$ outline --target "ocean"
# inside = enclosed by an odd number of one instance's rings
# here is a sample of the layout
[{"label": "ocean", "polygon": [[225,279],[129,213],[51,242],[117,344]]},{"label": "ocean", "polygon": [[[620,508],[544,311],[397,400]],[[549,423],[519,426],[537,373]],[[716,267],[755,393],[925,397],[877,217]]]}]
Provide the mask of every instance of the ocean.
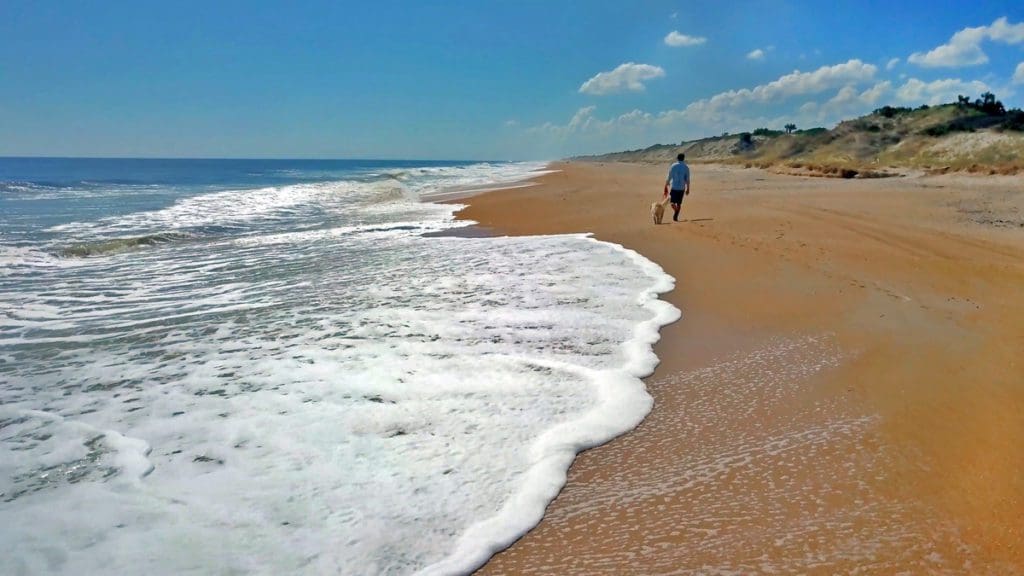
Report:
[{"label": "ocean", "polygon": [[454,220],[458,205],[437,202],[468,191],[521,182],[548,169],[544,163],[383,161],[56,159],[0,159],[0,574],[459,574],[469,572],[538,522],[576,453],[635,427],[652,405],[640,378],[653,372],[658,328],[678,318],[678,310],[656,297],[674,284],[660,268],[632,251],[582,235],[487,237],[457,232],[471,223]]}]

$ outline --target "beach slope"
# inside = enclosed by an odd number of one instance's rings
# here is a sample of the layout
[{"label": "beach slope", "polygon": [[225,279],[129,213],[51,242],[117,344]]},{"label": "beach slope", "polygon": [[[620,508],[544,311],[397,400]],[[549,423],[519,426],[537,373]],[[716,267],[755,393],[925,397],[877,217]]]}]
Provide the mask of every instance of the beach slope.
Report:
[{"label": "beach slope", "polygon": [[828,180],[771,174],[761,170],[708,165],[693,166],[693,194],[686,200],[680,222],[652,225],[648,206],[660,196],[667,166],[567,163],[539,179],[537,186],[477,195],[459,215],[503,234],[587,233],[641,252],[677,279],[676,290],[664,296],[683,311],[683,320],[665,328],[655,350],[662,362],[647,382],[656,407],[636,430],[576,458],[567,483],[539,526],[480,570],[482,574],[845,573],[933,572],[1011,574],[1024,572],[1024,246],[1024,183],[1008,177],[937,176],[875,180]]}]

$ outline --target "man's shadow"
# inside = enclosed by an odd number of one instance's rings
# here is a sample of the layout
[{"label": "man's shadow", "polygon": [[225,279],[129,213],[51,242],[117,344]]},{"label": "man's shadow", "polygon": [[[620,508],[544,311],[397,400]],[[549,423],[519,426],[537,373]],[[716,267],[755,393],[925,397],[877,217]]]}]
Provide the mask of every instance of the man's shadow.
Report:
[{"label": "man's shadow", "polygon": [[701,222],[712,221],[715,219],[713,218],[698,218],[696,219],[680,219],[679,222]]}]

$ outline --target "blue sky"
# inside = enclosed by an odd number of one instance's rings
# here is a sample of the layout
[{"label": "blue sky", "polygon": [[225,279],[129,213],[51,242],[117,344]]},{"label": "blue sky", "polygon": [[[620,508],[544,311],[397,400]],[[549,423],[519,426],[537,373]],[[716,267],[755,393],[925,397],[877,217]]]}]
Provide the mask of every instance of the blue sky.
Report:
[{"label": "blue sky", "polygon": [[225,2],[50,2],[2,0],[0,10],[0,155],[478,159],[549,159],[573,154],[620,150],[793,122],[800,127],[825,126],[887,104],[915,106],[991,90],[1008,106],[1024,106],[1024,2],[848,1],[519,1]]}]

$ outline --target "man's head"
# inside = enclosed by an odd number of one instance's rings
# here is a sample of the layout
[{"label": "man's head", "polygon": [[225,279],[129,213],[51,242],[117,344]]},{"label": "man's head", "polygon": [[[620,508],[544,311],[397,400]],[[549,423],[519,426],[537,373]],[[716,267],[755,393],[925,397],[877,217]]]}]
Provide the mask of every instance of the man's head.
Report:
[{"label": "man's head", "polygon": [[683,153],[679,153],[677,156],[677,160],[680,161],[684,161],[685,159],[685,154]]}]

